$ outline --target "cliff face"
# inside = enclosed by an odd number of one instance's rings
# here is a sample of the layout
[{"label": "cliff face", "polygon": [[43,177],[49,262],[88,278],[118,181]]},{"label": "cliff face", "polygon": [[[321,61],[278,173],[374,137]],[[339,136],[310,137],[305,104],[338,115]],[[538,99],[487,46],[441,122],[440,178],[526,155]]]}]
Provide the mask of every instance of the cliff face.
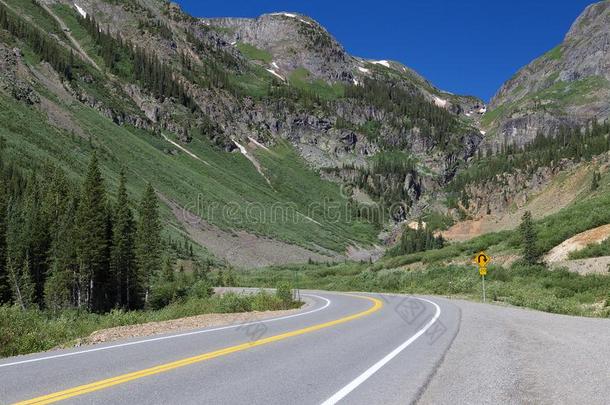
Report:
[{"label": "cliff face", "polygon": [[501,87],[490,103],[489,110],[482,120],[484,129],[488,132],[491,143],[498,145],[504,143],[523,145],[534,138],[538,132],[551,133],[562,125],[579,126],[593,119],[602,121],[608,118],[610,113],[610,1],[606,0],[591,5],[581,14],[573,24],[562,43],[523,68]]}]

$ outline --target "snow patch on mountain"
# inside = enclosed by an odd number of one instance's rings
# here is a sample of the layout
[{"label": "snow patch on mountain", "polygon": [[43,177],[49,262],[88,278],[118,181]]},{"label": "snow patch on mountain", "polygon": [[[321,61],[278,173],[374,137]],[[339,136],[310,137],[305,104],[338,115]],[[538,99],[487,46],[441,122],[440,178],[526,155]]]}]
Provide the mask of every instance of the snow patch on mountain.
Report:
[{"label": "snow patch on mountain", "polygon": [[291,13],[282,12],[280,13],[272,13],[269,15],[279,15],[287,17],[296,19],[303,23],[307,24],[308,25],[312,25],[312,23],[299,17],[298,15]]},{"label": "snow patch on mountain", "polygon": [[[233,143],[237,146],[243,156],[244,156],[252,163],[259,174],[264,178],[267,183],[271,186],[271,182],[270,181],[264,173],[260,164],[256,159],[255,157],[248,153],[247,149],[242,145],[234,139],[233,138]],[[248,138],[251,139],[253,138]]]},{"label": "snow patch on mountain", "polygon": [[372,64],[381,65],[386,66],[384,67],[390,68],[390,64],[389,61],[385,60],[382,60],[378,61],[371,61]]},{"label": "snow patch on mountain", "polygon": [[370,70],[366,68],[362,67],[358,67],[358,70],[363,73],[367,73],[366,74],[370,73]]},{"label": "snow patch on mountain", "polygon": [[83,18],[87,18],[87,14],[85,10],[78,5],[76,4],[74,4],[75,7],[77,11]]},{"label": "snow patch on mountain", "polygon": [[445,107],[447,104],[447,100],[439,98],[440,97],[434,96],[433,97],[434,101],[436,106],[441,107]]},{"label": "snow patch on mountain", "polygon": [[278,73],[274,70],[272,69],[266,68],[267,71],[280,79],[280,80],[285,81],[285,78]]}]

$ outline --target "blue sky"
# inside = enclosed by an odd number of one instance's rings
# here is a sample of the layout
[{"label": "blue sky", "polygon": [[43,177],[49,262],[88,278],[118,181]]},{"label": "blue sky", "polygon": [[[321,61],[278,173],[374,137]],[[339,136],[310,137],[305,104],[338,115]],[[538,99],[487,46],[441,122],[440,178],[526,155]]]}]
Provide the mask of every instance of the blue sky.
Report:
[{"label": "blue sky", "polygon": [[254,17],[264,13],[278,11],[294,11],[313,17],[329,30],[350,53],[367,58],[397,60],[416,70],[440,88],[459,94],[470,94],[489,100],[504,81],[508,79],[521,67],[561,42],[571,24],[591,0],[460,0],[393,0],[387,1],[355,0],[349,1],[317,0],[301,1],[283,0],[178,0],[184,10],[195,16],[206,17],[234,16],[239,17]]}]

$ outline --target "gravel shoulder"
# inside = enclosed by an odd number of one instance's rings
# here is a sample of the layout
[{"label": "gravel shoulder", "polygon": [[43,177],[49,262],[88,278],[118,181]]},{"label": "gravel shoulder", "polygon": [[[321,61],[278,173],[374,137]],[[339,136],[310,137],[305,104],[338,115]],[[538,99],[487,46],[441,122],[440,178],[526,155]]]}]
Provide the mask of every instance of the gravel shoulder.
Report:
[{"label": "gravel shoulder", "polygon": [[151,322],[143,324],[128,325],[105,329],[94,332],[87,337],[80,340],[77,345],[89,345],[113,342],[119,340],[134,338],[151,336],[168,333],[181,332],[204,328],[254,322],[263,320],[292,314],[304,310],[312,304],[306,302],[301,308],[288,310],[270,311],[258,311],[235,313],[213,313],[159,322]]},{"label": "gravel shoulder", "polygon": [[519,308],[488,305],[458,300],[451,300],[463,311],[460,330],[444,359],[420,399],[419,404],[455,403],[453,404],[607,404],[610,394],[610,319],[583,318],[552,314]]}]

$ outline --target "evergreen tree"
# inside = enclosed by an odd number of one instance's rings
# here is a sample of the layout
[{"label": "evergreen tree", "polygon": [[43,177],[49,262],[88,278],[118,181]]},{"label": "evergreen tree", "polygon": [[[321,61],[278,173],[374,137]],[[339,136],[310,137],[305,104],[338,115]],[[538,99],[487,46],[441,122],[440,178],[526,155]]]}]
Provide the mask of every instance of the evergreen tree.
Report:
[{"label": "evergreen tree", "polygon": [[28,180],[22,204],[22,210],[24,218],[24,227],[22,231],[24,236],[26,252],[29,262],[28,264],[31,275],[31,280],[34,286],[34,300],[39,306],[43,307],[43,298],[44,284],[47,276],[48,266],[48,253],[50,249],[51,239],[49,232],[50,223],[44,212],[44,191],[43,186],[34,173]]},{"label": "evergreen tree", "polygon": [[591,186],[591,191],[594,191],[598,189],[600,184],[601,176],[602,175],[598,172],[596,170],[593,174]]},{"label": "evergreen tree", "polygon": [[175,274],[172,261],[169,257],[167,257],[164,263],[162,272],[161,277],[162,275],[162,280],[166,282],[170,282],[170,283],[175,281]]},{"label": "evergreen tree", "polygon": [[73,278],[69,271],[60,267],[60,261],[55,261],[53,265],[44,287],[44,296],[46,308],[53,311],[58,311],[69,308],[73,305],[73,297],[72,292],[73,282]]},{"label": "evergreen tree", "polygon": [[522,218],[519,230],[520,230],[522,247],[523,258],[526,263],[531,265],[539,263],[540,253],[537,244],[537,234],[534,227],[531,212],[526,211]]},{"label": "evergreen tree", "polygon": [[116,289],[116,302],[121,307],[129,309],[141,308],[141,302],[142,292],[140,282],[138,279],[135,263],[134,240],[135,226],[132,212],[129,206],[129,200],[127,195],[125,173],[121,171],[117,202],[114,215],[113,230],[113,241],[111,257],[111,267]]},{"label": "evergreen tree", "polygon": [[51,177],[47,184],[43,205],[44,216],[50,218],[49,233],[52,240],[50,244],[49,261],[50,270],[44,286],[44,301],[47,308],[54,310],[64,309],[76,305],[76,283],[78,271],[78,264],[76,244],[77,237],[75,227],[75,221],[77,210],[78,200],[73,190],[73,186],[68,180],[62,170],[55,168],[49,170]]},{"label": "evergreen tree", "polygon": [[9,259],[7,263],[7,266],[9,281],[13,291],[13,301],[24,310],[30,308],[34,303],[34,285],[31,279],[29,264],[29,260],[25,259],[22,266],[20,266]]},{"label": "evergreen tree", "polygon": [[10,301],[10,287],[8,281],[8,273],[6,264],[6,251],[7,247],[6,242],[6,226],[7,208],[6,193],[4,184],[0,184],[0,305],[1,305]]},{"label": "evergreen tree", "polygon": [[423,222],[422,224],[421,219],[418,223],[417,229],[412,229],[407,226],[404,227],[399,246],[399,250],[395,253],[402,254],[407,254],[434,249],[441,249],[444,245],[444,240],[441,235],[435,236],[432,231],[428,229],[424,229]]},{"label": "evergreen tree", "polygon": [[161,269],[161,252],[162,248],[161,229],[161,225],[158,212],[158,202],[152,185],[148,184],[141,201],[139,209],[139,217],[136,235],[136,262],[138,270],[138,277],[142,281],[144,288],[144,300],[147,304],[154,276],[158,274]]},{"label": "evergreen tree", "polygon": [[108,234],[108,220],[106,202],[106,193],[96,154],[93,154],[82,189],[80,202],[77,214],[78,256],[79,264],[77,306],[84,307],[94,311],[102,311],[107,308],[106,296],[108,289],[109,264],[108,249],[109,245]]}]

